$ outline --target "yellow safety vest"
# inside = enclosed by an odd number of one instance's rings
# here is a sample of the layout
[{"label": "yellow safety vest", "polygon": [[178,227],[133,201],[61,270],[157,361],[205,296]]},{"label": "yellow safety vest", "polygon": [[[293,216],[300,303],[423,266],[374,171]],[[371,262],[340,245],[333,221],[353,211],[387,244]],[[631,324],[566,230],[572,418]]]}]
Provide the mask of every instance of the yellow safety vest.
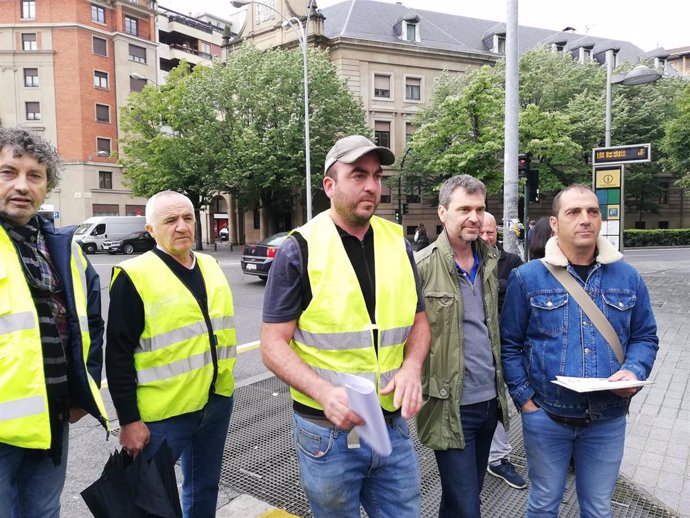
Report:
[{"label": "yellow safety vest", "polygon": [[[134,362],[137,375],[137,400],[139,413],[144,422],[153,422],[199,410],[207,403],[213,375],[212,346],[206,321],[197,301],[191,292],[153,251],[122,263],[114,268],[113,282],[121,270],[125,271],[143,301],[145,318],[145,326],[134,354]],[[213,329],[218,370],[214,393],[228,397],[233,394],[234,385],[233,371],[236,353],[236,336],[233,318],[233,299],[227,280],[215,259],[204,254],[196,253],[196,260],[200,268],[206,289],[209,315]]]},{"label": "yellow safety vest", "polygon": [[[40,330],[35,305],[25,278],[21,261],[10,239],[4,230],[0,228],[0,443],[34,449],[49,449],[51,437]],[[100,413],[100,421],[108,428],[105,407],[96,383],[87,372],[86,364],[90,346],[87,307],[86,261],[78,245],[72,243],[71,269],[73,290],[81,336],[84,368],[92,395]]]},{"label": "yellow safety vest", "polygon": [[[328,210],[317,216],[304,226],[294,230],[303,236],[308,246],[308,262],[307,267],[313,299],[298,319],[291,345],[301,359],[322,377],[339,385],[338,373],[349,373],[371,380],[379,392],[390,381],[402,364],[405,344],[415,318],[417,302],[415,279],[400,226],[375,216],[370,221],[374,234],[375,276],[376,292],[375,325],[371,321],[357,277]],[[313,408],[322,408],[315,400],[292,388],[292,397],[297,401]],[[393,395],[383,396],[379,395],[381,406],[390,411],[395,410]],[[374,344],[373,329],[378,329],[378,356]]]}]

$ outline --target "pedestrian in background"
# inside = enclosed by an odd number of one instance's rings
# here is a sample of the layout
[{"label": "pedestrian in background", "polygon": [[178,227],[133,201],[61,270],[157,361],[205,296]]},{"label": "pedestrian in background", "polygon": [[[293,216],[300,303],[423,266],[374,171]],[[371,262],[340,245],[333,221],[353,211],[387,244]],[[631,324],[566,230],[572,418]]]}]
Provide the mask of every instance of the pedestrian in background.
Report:
[{"label": "pedestrian in background", "polygon": [[[510,454],[512,450],[507,432],[499,419],[491,443],[487,471],[491,475],[504,481],[508,486],[518,489],[524,489],[528,486],[523,477],[519,474],[510,460]],[[486,211],[480,236],[486,243],[499,249],[500,255],[498,262],[498,310],[500,315],[504,301],[508,278],[511,271],[523,263],[519,256],[505,251],[497,241],[497,226],[495,217]]]},{"label": "pedestrian in background", "polygon": [[156,248],[138,257],[121,262],[113,270],[107,331],[106,367],[110,391],[121,427],[120,445],[133,456],[143,452],[146,458],[152,458],[165,439],[176,461],[181,457],[182,475],[182,507],[185,518],[209,518],[215,516],[222,459],[233,403],[235,351],[236,338],[233,319],[233,299],[226,277],[214,258],[205,254],[192,252],[195,234],[194,208],[188,198],[176,192],[164,191],[151,197],[146,204],[146,229],[156,240]]},{"label": "pedestrian in background", "polygon": [[442,494],[439,514],[441,518],[480,518],[480,496],[486,471],[492,438],[499,419],[508,427],[506,392],[500,368],[500,345],[498,325],[498,267],[499,251],[479,238],[484,218],[486,189],[483,183],[468,175],[459,175],[446,180],[440,188],[438,214],[445,228],[434,243],[415,255],[431,328],[431,350],[423,371],[423,391],[426,401],[417,418],[418,435],[421,442],[434,451],[441,480]]},{"label": "pedestrian in background", "polygon": [[[531,261],[513,271],[510,276],[501,321],[503,367],[511,396],[522,413],[523,440],[527,457],[530,486],[526,518],[557,517],[565,486],[569,460],[572,453],[576,467],[576,486],[581,516],[589,518],[611,517],[611,500],[624,450],[626,416],[635,388],[579,393],[551,383],[558,376],[605,378],[611,380],[646,380],[651,371],[658,347],[657,329],[647,289],[640,275],[607,240],[599,237],[602,221],[597,195],[586,185],[573,185],[563,190],[554,198],[550,223],[555,235],[547,242],[544,260]],[[620,361],[614,343],[609,342],[575,299],[572,291],[555,276],[570,275],[603,314],[601,320],[609,322],[620,344]]]},{"label": "pedestrian in background", "polygon": [[[303,487],[315,518],[359,518],[361,504],[371,518],[418,518],[421,514],[421,486],[419,468],[407,423],[421,408],[421,368],[429,348],[429,329],[410,246],[400,226],[374,215],[381,196],[382,166],[394,163],[394,154],[386,147],[378,147],[364,137],[356,135],[339,139],[327,154],[323,186],[331,207],[294,231],[280,248],[271,268],[265,292],[261,338],[262,359],[268,368],[290,386],[293,399],[293,438]],[[365,442],[356,442],[351,428],[365,423],[351,408],[339,377],[344,372],[374,381],[392,445],[392,454],[386,458],[374,453]]]},{"label": "pedestrian in background", "polygon": [[427,231],[423,223],[419,223],[414,235],[414,250],[418,251],[424,248],[429,245],[429,240],[428,236]]},{"label": "pedestrian in background", "polygon": [[528,255],[530,260],[543,258],[545,254],[546,244],[553,234],[550,222],[550,218],[544,217],[539,219],[533,228],[531,238],[529,238],[528,247]]},{"label": "pedestrian in background", "polygon": [[99,277],[78,246],[71,239],[77,227],[55,229],[52,223],[37,214],[48,193],[58,186],[60,161],[56,151],[41,137],[17,128],[0,128],[0,515],[15,518],[57,518],[60,513],[60,498],[65,480],[68,455],[69,423],[75,423],[89,412],[108,430],[106,413],[99,390],[102,365],[103,321],[101,317],[100,284]]}]

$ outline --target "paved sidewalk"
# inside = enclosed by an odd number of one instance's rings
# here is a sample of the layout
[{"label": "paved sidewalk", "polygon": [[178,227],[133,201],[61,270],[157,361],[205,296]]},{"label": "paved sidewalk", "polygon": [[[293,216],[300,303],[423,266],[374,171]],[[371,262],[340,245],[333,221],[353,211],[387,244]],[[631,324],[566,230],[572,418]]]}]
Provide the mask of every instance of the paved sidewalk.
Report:
[{"label": "paved sidewalk", "polygon": [[[626,440],[626,448],[614,508],[614,517],[690,517],[690,251],[687,259],[671,264],[667,262],[634,264],[641,272],[650,290],[659,328],[660,348],[651,378],[655,383],[633,398]],[[300,487],[293,450],[290,444],[289,395],[270,374],[238,383],[238,397],[224,456],[223,473],[218,514],[219,518],[282,518],[290,516],[282,508],[298,516],[308,516],[308,507]],[[71,428],[67,484],[63,493],[63,518],[82,518],[88,515],[79,493],[99,476],[108,453],[118,446],[116,437],[105,443],[103,430],[91,420],[84,420]],[[515,491],[492,477],[487,477],[482,497],[483,515],[489,518],[517,518],[523,515],[527,491]],[[419,447],[417,451],[422,465],[424,503],[423,516],[436,516],[439,488],[433,455],[427,448]],[[518,420],[511,433],[516,467],[524,476],[526,472]],[[568,485],[560,518],[578,517],[574,487]],[[237,247],[231,252],[225,243],[217,251],[205,249],[223,262],[238,262],[242,249]],[[106,389],[104,393],[110,416],[115,416]]]}]

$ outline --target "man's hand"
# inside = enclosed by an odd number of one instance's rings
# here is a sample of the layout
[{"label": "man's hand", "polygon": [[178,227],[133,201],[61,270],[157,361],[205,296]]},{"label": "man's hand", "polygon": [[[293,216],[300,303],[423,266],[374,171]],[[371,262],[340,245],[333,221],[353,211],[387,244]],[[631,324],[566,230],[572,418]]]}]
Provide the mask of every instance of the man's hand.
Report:
[{"label": "man's hand", "polygon": [[394,404],[396,408],[402,407],[401,414],[404,419],[416,416],[423,404],[421,377],[421,370],[410,362],[406,361],[386,386],[381,391],[381,395],[387,395],[394,391]]},{"label": "man's hand", "polygon": [[528,413],[535,412],[537,411],[539,407],[534,403],[532,399],[530,399],[522,406],[521,411],[523,413]]},{"label": "man's hand", "polygon": [[350,430],[355,426],[365,424],[364,420],[357,414],[350,409],[345,388],[331,385],[317,401],[323,408],[326,418],[338,427],[346,430]]},{"label": "man's hand", "polygon": [[69,412],[69,424],[73,424],[79,421],[83,416],[87,415],[87,411],[79,407],[70,407]]},{"label": "man's hand", "polygon": [[[630,371],[626,370],[619,370],[608,378],[608,381],[632,380],[636,381],[637,379],[636,375]],[[616,390],[612,390],[612,392],[620,397],[625,398],[629,398],[636,394],[639,390],[639,387],[632,387],[630,388],[620,389]]]},{"label": "man's hand", "polygon": [[148,428],[143,421],[135,421],[121,427],[120,434],[120,444],[127,453],[133,457],[140,453],[149,442],[150,438],[150,433]]}]

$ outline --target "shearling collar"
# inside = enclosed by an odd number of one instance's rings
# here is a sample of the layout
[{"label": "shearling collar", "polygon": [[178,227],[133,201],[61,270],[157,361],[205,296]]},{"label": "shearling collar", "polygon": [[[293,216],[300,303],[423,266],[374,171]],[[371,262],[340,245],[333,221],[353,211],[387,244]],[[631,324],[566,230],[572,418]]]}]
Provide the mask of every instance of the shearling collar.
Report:
[{"label": "shearling collar", "polygon": [[[597,240],[597,249],[598,253],[595,260],[599,263],[604,264],[609,264],[622,259],[623,255],[610,244],[608,240],[600,236]],[[545,248],[545,261],[556,266],[561,266],[565,267],[570,263],[561,250],[558,245],[558,236],[553,236],[548,241]]]}]

